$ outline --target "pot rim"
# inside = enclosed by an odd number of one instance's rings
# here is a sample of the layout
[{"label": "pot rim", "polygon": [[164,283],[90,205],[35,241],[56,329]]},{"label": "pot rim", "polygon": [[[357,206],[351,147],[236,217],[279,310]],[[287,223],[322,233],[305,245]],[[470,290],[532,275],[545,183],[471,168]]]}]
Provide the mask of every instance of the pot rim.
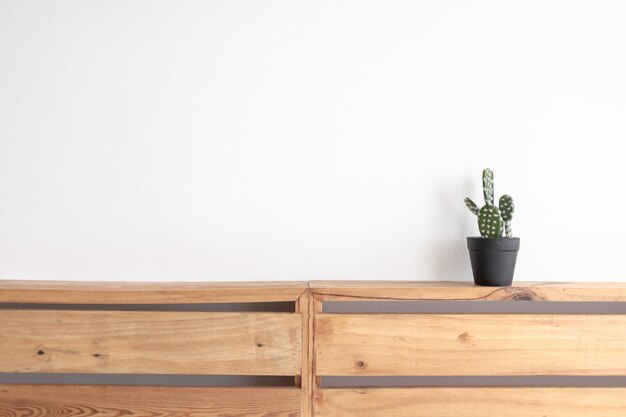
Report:
[{"label": "pot rim", "polygon": [[467,246],[469,250],[474,250],[483,251],[487,250],[496,251],[518,251],[520,246],[520,237],[515,237],[485,238],[478,236],[471,237],[467,237]]}]

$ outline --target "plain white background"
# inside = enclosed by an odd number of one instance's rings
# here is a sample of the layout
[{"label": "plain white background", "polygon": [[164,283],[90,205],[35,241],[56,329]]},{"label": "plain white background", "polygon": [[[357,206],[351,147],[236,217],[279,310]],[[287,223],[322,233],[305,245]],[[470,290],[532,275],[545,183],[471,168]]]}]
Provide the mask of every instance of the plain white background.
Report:
[{"label": "plain white background", "polygon": [[235,0],[213,1],[12,1],[0,0],[0,279],[153,280],[217,280],[392,279],[471,280],[465,237],[478,233],[474,217],[462,204],[467,195],[481,202],[480,171],[488,165],[495,170],[496,196],[509,192],[516,200],[515,235],[522,237],[516,280],[626,281],[625,250],[626,28],[625,1],[365,1]]}]

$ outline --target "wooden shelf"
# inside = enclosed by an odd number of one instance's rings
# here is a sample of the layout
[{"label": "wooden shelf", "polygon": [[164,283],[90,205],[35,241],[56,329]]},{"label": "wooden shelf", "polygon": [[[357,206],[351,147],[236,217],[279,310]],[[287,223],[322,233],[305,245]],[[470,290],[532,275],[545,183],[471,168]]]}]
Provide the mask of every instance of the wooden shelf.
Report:
[{"label": "wooden shelf", "polygon": [[445,281],[310,281],[311,292],[324,301],[342,300],[347,301],[406,300],[477,301],[558,301],[615,302],[626,301],[626,283],[577,283],[555,282],[515,282],[512,287],[486,287],[476,286],[469,282]]},{"label": "wooden shelf", "polygon": [[233,282],[229,283],[173,282],[164,283],[122,282],[82,282],[60,281],[0,281],[0,303],[51,303],[74,304],[171,304],[198,303],[257,302],[272,302],[295,301],[308,289],[307,282]]}]

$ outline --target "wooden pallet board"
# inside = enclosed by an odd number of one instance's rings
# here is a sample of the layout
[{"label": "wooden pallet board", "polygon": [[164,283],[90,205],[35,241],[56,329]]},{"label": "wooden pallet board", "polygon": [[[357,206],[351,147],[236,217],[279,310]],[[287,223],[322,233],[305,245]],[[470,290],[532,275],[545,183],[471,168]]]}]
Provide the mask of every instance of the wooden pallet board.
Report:
[{"label": "wooden pallet board", "polygon": [[427,314],[320,314],[315,317],[315,359],[317,375],[571,375],[626,375],[626,315],[557,315],[455,314],[451,315]]},{"label": "wooden pallet board", "polygon": [[[626,387],[456,387],[320,388],[321,376],[436,376],[556,375],[561,376],[626,375],[626,315],[592,314],[324,314],[324,301],[539,301],[626,302],[626,284],[517,283],[511,288],[476,287],[468,283],[434,282],[313,282],[309,291],[306,283],[73,283],[0,281],[0,303],[13,303],[0,311],[0,372],[37,373],[248,375],[293,376],[293,387],[181,387],[61,385],[0,385],[0,417],[47,416],[224,417],[433,417],[533,416],[550,417],[622,417],[626,411]],[[294,312],[120,311],[65,309],[20,309],[19,303],[66,304],[176,304],[273,302],[294,301]]]},{"label": "wooden pallet board", "polygon": [[295,301],[308,287],[307,282],[276,282],[196,283],[192,282],[184,283],[100,282],[22,281],[0,280],[0,303],[49,303],[72,304],[169,304],[202,303],[253,302],[270,302]]},{"label": "wooden pallet board", "polygon": [[314,399],[314,415],[318,417],[474,417],[496,416],[517,417],[623,417],[626,412],[626,388],[570,388],[550,387],[532,388],[526,387],[488,388],[421,388],[321,389],[316,391]]},{"label": "wooden pallet board", "polygon": [[312,293],[318,295],[325,301],[365,301],[400,300],[429,301],[433,300],[448,301],[541,301],[622,302],[626,301],[626,283],[572,283],[550,282],[515,282],[512,287],[486,287],[476,286],[469,282],[435,281],[311,281],[310,286]]},{"label": "wooden pallet board", "polygon": [[0,341],[0,372],[42,372],[136,374],[146,373],[159,374],[291,375],[299,375],[301,370],[302,318],[299,313],[249,313],[77,311],[53,310],[1,310],[0,315],[0,327],[2,334]]},{"label": "wooden pallet board", "polygon": [[94,417],[118,417],[122,416],[145,417],[300,417],[300,389],[284,387],[222,388],[180,387],[89,386],[35,385],[0,385],[0,417]]}]

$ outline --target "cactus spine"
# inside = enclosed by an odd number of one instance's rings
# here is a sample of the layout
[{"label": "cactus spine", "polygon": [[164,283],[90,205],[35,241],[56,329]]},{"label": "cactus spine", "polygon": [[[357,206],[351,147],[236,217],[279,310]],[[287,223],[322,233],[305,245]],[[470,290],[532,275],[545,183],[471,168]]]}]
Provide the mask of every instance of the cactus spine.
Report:
[{"label": "cactus spine", "polygon": [[494,178],[492,169],[487,168],[483,170],[483,193],[485,201],[485,205],[479,209],[477,205],[469,198],[464,199],[465,204],[471,212],[475,214],[478,218],[479,230],[483,238],[498,238],[503,236],[512,237],[512,231],[511,222],[514,211],[514,205],[512,197],[508,195],[503,195],[499,200],[499,208],[494,205]]}]

